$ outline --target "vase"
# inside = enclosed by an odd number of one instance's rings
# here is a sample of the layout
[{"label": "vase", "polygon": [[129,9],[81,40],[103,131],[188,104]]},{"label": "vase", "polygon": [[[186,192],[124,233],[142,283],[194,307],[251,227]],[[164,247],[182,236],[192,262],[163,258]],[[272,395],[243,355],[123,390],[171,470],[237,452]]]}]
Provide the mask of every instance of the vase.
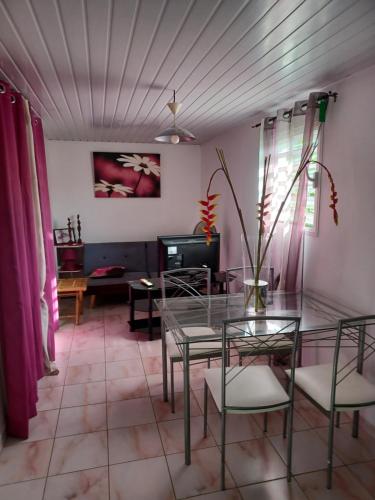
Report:
[{"label": "vase", "polygon": [[[246,312],[251,313],[261,314],[266,311],[267,301],[267,293],[269,289],[270,277],[270,269],[268,255],[263,259],[264,242],[262,238],[259,243],[258,237],[245,237],[242,233],[241,237],[242,255],[242,264],[244,303]],[[251,251],[252,261],[250,261],[249,253]]]}]

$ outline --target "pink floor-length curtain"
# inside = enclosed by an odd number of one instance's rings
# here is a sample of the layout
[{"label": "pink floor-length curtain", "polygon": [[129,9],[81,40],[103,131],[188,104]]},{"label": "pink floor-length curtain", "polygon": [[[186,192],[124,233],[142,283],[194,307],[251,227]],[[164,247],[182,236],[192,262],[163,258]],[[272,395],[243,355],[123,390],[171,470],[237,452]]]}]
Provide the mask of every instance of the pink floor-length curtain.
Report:
[{"label": "pink floor-length curtain", "polygon": [[47,340],[48,352],[50,360],[55,360],[55,354],[54,333],[58,327],[58,313],[57,290],[55,261],[51,215],[47,176],[47,172],[45,151],[43,129],[41,119],[31,112],[35,156],[38,181],[41,216],[42,220],[46,271],[46,279],[44,287],[44,298],[48,307],[48,327]]},{"label": "pink floor-length curtain", "polygon": [[37,380],[44,375],[39,291],[39,280],[36,253],[36,243],[28,148],[26,133],[24,98],[19,94],[12,91],[7,84],[0,82],[0,229],[1,233],[0,256],[0,337],[3,376],[5,389],[7,434],[21,438],[28,438],[28,419],[36,415]]}]

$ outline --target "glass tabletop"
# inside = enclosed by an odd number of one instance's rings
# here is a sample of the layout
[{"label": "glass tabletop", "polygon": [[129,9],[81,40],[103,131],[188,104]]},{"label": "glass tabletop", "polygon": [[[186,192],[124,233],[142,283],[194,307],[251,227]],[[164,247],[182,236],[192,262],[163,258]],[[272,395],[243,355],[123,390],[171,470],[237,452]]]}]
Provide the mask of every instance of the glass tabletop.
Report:
[{"label": "glass tabletop", "polygon": [[[177,343],[188,343],[217,338],[221,336],[222,325],[224,320],[241,319],[247,316],[254,316],[256,313],[245,309],[243,293],[238,294],[178,297],[154,300],[160,312],[168,330],[172,330]],[[310,292],[299,293],[277,292],[268,292],[267,297],[266,312],[261,315],[286,316],[292,316],[301,318],[300,330],[302,333],[307,332],[330,330],[336,328],[338,319],[360,315],[357,311],[334,303],[333,301]],[[193,329],[189,333],[189,327],[198,327],[210,327],[217,335],[212,335],[197,336]]]}]

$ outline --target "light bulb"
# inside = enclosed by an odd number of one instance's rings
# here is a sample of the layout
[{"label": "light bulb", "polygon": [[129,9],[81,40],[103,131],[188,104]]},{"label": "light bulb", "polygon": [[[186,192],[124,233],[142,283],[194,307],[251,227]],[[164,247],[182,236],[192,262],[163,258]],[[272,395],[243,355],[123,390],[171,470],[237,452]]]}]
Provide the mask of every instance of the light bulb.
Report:
[{"label": "light bulb", "polygon": [[180,139],[178,135],[172,135],[170,138],[171,142],[174,144],[178,144],[180,141]]}]

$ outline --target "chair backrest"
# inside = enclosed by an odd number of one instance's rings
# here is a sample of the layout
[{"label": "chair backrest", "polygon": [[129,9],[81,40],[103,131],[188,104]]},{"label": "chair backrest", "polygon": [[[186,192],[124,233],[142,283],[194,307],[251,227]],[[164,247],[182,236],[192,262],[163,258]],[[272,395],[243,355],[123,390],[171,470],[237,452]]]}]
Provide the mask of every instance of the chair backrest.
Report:
[{"label": "chair backrest", "polygon": [[[253,268],[250,266],[229,268],[226,271],[226,289],[227,293],[240,293],[244,291],[244,280],[253,276]],[[274,290],[274,267],[262,267],[259,278],[267,282],[268,284],[267,290]]]},{"label": "chair backrest", "polygon": [[[225,320],[223,324],[222,335],[222,359],[227,360],[227,363],[223,363],[222,370],[222,409],[240,410],[245,408],[237,408],[229,407],[226,403],[226,392],[229,385],[242,371],[247,369],[249,365],[255,364],[259,364],[260,358],[265,351],[270,351],[277,346],[279,349],[283,342],[289,345],[292,338],[293,344],[290,359],[290,364],[291,372],[289,390],[289,401],[293,400],[296,359],[296,355],[299,344],[299,334],[300,318],[292,316],[269,316],[252,316],[234,319]],[[245,363],[238,358],[238,351],[242,349],[251,349],[252,355],[247,357]]]},{"label": "chair backrest", "polygon": [[[338,325],[334,352],[332,377],[331,400],[331,408],[335,407],[336,394],[337,386],[347,378],[351,373],[356,372],[362,375],[365,363],[370,356],[375,353],[375,315],[369,315],[339,320]],[[362,406],[374,405],[375,401],[369,401]]]},{"label": "chair backrest", "polygon": [[170,297],[191,296],[199,296],[203,294],[209,295],[211,292],[211,268],[181,268],[176,270],[165,271],[160,274],[162,290],[162,298]]}]

